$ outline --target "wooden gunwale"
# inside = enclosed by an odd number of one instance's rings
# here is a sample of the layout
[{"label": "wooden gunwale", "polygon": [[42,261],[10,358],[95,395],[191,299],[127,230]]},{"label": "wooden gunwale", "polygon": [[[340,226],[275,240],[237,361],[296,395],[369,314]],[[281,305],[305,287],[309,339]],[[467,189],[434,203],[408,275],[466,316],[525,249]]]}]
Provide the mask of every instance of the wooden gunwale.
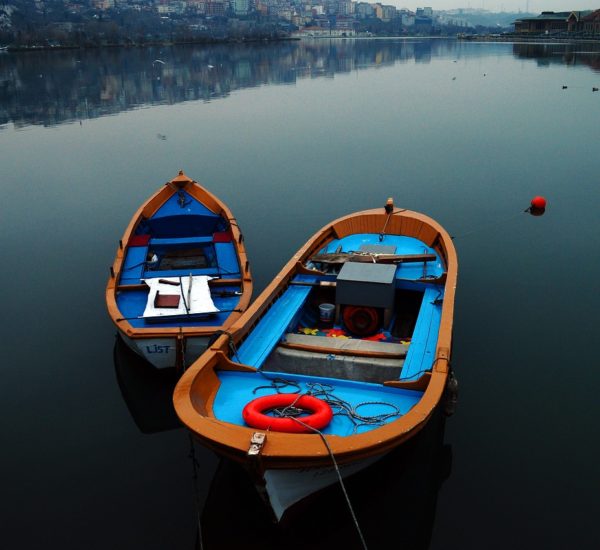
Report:
[{"label": "wooden gunwale", "polygon": [[[251,300],[252,288],[252,280],[248,260],[242,235],[239,229],[235,218],[229,208],[214,195],[198,183],[181,172],[179,176],[166,183],[141,205],[131,219],[120,242],[124,245],[118,247],[116,256],[111,270],[114,275],[109,276],[106,289],[106,302],[110,317],[117,328],[131,338],[136,339],[144,339],[165,337],[179,337],[209,336],[217,330],[229,328],[248,306]],[[231,312],[223,325],[196,327],[181,327],[163,328],[157,327],[141,328],[133,327],[122,315],[117,305],[117,291],[134,287],[131,285],[119,285],[121,270],[125,257],[125,252],[130,238],[142,219],[151,217],[172,196],[178,191],[175,182],[184,183],[182,188],[214,213],[220,215],[228,221],[236,254],[243,274],[242,279],[232,279],[222,284],[239,284],[241,288],[241,293],[237,308],[238,311]]]},{"label": "wooden gunwale", "polygon": [[[347,215],[332,222],[314,234],[287,263],[244,314],[232,325],[231,334],[235,343],[239,343],[266,312],[275,298],[283,292],[303,261],[322,247],[328,239],[341,238],[351,233],[379,233],[386,222],[386,234],[399,234],[424,239],[440,254],[446,274],[445,291],[435,358],[429,379],[421,381],[426,387],[421,399],[409,412],[398,419],[368,432],[344,437],[327,435],[327,441],[338,463],[343,464],[382,454],[394,448],[417,433],[425,424],[439,404],[445,390],[449,369],[457,270],[457,255],[449,234],[435,221],[422,214],[406,210],[395,209],[390,217],[381,208]],[[230,338],[223,336],[183,374],[176,387],[173,398],[176,411],[181,421],[202,443],[220,454],[243,463],[249,461],[246,455],[252,434],[257,430],[220,421],[212,414],[210,397],[215,395],[220,384],[216,371],[225,364]],[[316,466],[331,466],[331,458],[319,434],[292,434],[269,432],[260,456],[261,470]],[[227,368],[234,368],[230,363]]]}]

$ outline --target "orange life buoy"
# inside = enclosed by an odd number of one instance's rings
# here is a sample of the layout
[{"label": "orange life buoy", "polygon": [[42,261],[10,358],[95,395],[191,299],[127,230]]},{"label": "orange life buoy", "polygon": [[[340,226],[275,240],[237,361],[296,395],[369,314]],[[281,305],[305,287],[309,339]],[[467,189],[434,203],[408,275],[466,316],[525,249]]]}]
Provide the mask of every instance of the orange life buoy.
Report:
[{"label": "orange life buoy", "polygon": [[[298,396],[298,394],[282,393],[260,397],[251,401],[244,407],[242,414],[244,421],[250,426],[255,428],[280,432],[299,433],[311,433],[312,431],[308,426],[320,430],[329,424],[333,416],[332,410],[328,403],[320,399],[307,395]],[[300,422],[291,417],[274,417],[263,413],[274,408],[292,405],[296,408],[307,410],[313,413],[308,416],[299,417]]]},{"label": "orange life buoy", "polygon": [[343,313],[343,321],[348,330],[358,336],[369,336],[377,332],[379,325],[379,316],[376,309],[372,307],[358,306],[345,306]]}]

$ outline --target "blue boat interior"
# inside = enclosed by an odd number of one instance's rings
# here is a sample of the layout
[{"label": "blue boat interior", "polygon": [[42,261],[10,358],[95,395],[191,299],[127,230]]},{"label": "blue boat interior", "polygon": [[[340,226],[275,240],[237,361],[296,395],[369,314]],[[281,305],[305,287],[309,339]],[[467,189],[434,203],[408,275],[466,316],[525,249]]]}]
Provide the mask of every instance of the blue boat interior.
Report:
[{"label": "blue boat interior", "polygon": [[[383,414],[396,406],[398,414],[389,416],[377,424],[361,424],[346,415],[338,414],[324,432],[343,436],[372,429],[405,413],[420,399],[423,391],[402,388],[402,383],[426,380],[433,367],[444,295],[444,265],[436,251],[413,237],[386,235],[382,243],[376,234],[360,234],[332,241],[305,265],[310,271],[295,274],[289,285],[274,302],[237,348],[233,361],[256,368],[256,372],[218,371],[221,384],[216,397],[214,412],[218,419],[244,425],[240,412],[246,403],[264,393],[308,391],[316,384],[325,384],[337,398],[345,399],[352,408],[361,407],[367,416]],[[315,258],[323,254],[377,254],[381,253],[407,256],[430,255],[428,260],[391,264],[381,264],[350,262],[319,264]],[[281,382],[268,382],[273,379],[291,383],[285,388],[277,387]],[[398,382],[395,387],[384,382]],[[379,405],[362,405],[377,401]]]},{"label": "blue boat interior", "polygon": [[372,419],[394,420],[407,413],[420,399],[424,392],[387,387],[376,384],[328,378],[319,378],[290,374],[285,375],[287,386],[281,387],[281,377],[278,373],[262,372],[219,371],[220,387],[213,405],[213,412],[219,420],[239,425],[245,425],[242,415],[243,406],[252,399],[273,393],[273,384],[277,384],[282,393],[310,393],[322,398],[325,392],[334,399],[351,405],[360,416],[355,418],[341,413],[341,409],[332,407],[334,413],[333,420],[321,432],[328,435],[347,436],[372,430],[382,424],[371,424]]},{"label": "blue boat interior", "polygon": [[[241,271],[239,261],[229,228],[228,220],[210,210],[185,191],[181,190],[166,201],[151,218],[141,220],[129,241],[121,271],[117,296],[117,304],[123,316],[134,328],[155,327],[219,326],[223,324],[239,303]],[[145,278],[187,277],[190,275],[204,275],[219,279],[220,284],[211,288],[211,299],[220,312],[216,313],[155,319],[146,319],[142,317],[148,297],[148,288],[142,283]],[[231,279],[231,284],[227,284],[227,279]]]}]

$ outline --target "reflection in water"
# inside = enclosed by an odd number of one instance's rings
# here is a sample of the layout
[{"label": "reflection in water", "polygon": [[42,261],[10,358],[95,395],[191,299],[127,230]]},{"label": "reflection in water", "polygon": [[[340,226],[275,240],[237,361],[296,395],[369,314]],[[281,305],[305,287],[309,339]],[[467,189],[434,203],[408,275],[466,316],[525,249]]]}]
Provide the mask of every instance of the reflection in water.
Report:
[{"label": "reflection in water", "polygon": [[317,40],[313,41],[292,41],[275,44],[157,47],[138,49],[109,49],[74,51],[20,53],[0,56],[0,125],[12,122],[18,127],[36,124],[48,126],[108,115],[143,106],[201,100],[208,101],[227,96],[235,90],[269,84],[292,84],[303,78],[332,77],[336,74],[407,61],[428,62],[432,56],[442,56],[460,48],[455,41],[405,40]]},{"label": "reflection in water", "polygon": [[[393,548],[424,550],[429,547],[435,514],[438,491],[451,470],[451,447],[443,443],[445,418],[438,413],[420,434],[366,470],[346,480],[346,488],[366,543],[369,548],[390,548],[390,540],[394,541]],[[271,549],[288,548],[301,549],[362,548],[360,539],[339,486],[330,487],[288,511],[279,525],[272,523],[267,509],[260,500],[245,471],[239,466],[228,461],[221,461],[212,483],[201,517],[201,546],[198,540],[197,547],[206,550],[225,548]]]},{"label": "reflection in water", "polygon": [[[166,104],[200,100],[209,101],[227,96],[235,90],[269,84],[292,84],[303,78],[333,77],[337,73],[345,73],[404,62],[429,63],[433,57],[458,57],[468,48],[469,56],[489,54],[491,47],[506,50],[507,44],[486,44],[486,49],[472,50],[480,46],[452,40],[326,40],[292,41],[275,44],[157,47],[19,53],[0,55],[0,126],[12,122],[18,127],[36,124],[49,126],[108,115],[149,105]],[[516,57],[533,58],[540,64],[552,63],[583,64],[600,71],[600,44],[513,44],[513,53]]]},{"label": "reflection in water", "polygon": [[600,44],[596,43],[578,43],[564,44],[542,43],[517,43],[513,45],[513,53],[515,57],[526,59],[535,59],[538,66],[546,66],[552,64],[577,65],[589,66],[594,72],[600,72]]},{"label": "reflection in water", "polygon": [[114,364],[118,382],[123,398],[136,425],[142,433],[149,434],[176,429],[181,427],[172,404],[172,394],[178,378],[175,368],[157,369],[129,348],[117,334],[114,349]]}]

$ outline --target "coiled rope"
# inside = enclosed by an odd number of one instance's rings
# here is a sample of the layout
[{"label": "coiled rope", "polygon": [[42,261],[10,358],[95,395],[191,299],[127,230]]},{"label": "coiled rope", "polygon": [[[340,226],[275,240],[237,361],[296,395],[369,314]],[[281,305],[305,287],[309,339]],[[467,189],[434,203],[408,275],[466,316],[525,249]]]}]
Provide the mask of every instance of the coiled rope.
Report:
[{"label": "coiled rope", "polygon": [[[258,386],[253,390],[253,394],[262,389],[273,389],[278,393],[289,393],[298,394],[298,399],[302,395],[309,395],[323,400],[332,408],[334,416],[346,416],[353,425],[353,434],[357,433],[358,429],[365,426],[374,427],[382,426],[390,419],[402,415],[400,408],[393,404],[383,401],[366,401],[353,405],[349,402],[340,398],[333,393],[334,389],[331,385],[318,382],[307,382],[308,391],[302,393],[300,385],[296,382],[277,377],[271,379],[262,371],[258,371],[271,381],[271,385]],[[390,411],[371,415],[360,413],[359,408],[373,405],[389,407]],[[298,416],[302,411],[294,408],[292,404],[282,409],[274,409],[273,412],[278,416]],[[295,391],[281,392],[285,387],[293,387]]]}]

